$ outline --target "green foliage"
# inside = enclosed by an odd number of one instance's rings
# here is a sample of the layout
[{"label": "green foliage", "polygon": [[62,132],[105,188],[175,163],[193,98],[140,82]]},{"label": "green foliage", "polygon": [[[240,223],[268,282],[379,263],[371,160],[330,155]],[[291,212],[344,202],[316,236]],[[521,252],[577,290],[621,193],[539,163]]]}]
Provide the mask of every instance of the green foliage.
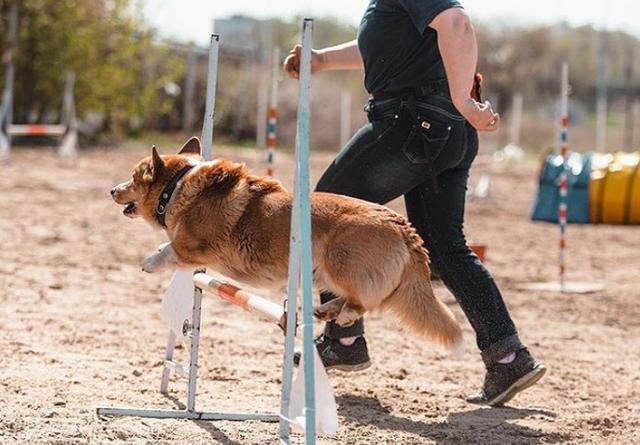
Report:
[{"label": "green foliage", "polygon": [[[597,80],[597,53],[599,32],[590,26],[572,28],[564,24],[523,28],[493,28],[476,24],[480,53],[479,70],[484,73],[487,80],[488,92],[497,97],[501,105],[508,105],[514,92],[524,93],[526,103],[539,106],[558,97],[560,85],[560,68],[563,61],[569,62],[572,100],[580,102],[593,111],[595,104],[594,98]],[[630,94],[640,94],[640,60],[635,54],[640,54],[638,38],[622,32],[604,32],[608,70],[609,97],[611,102]]]},{"label": "green foliage", "polygon": [[[154,42],[154,34],[132,15],[129,0],[22,0],[18,2],[19,14],[19,31],[16,56],[16,84],[14,106],[14,120],[18,122],[34,117],[45,120],[60,109],[65,71],[73,71],[76,75],[75,95],[77,112],[80,117],[90,113],[103,117],[101,130],[117,134],[123,134],[148,125],[173,107],[172,99],[164,94],[163,87],[169,81],[179,82],[184,70],[183,57],[172,57],[168,48]],[[2,23],[7,24],[10,1],[1,3]]]}]

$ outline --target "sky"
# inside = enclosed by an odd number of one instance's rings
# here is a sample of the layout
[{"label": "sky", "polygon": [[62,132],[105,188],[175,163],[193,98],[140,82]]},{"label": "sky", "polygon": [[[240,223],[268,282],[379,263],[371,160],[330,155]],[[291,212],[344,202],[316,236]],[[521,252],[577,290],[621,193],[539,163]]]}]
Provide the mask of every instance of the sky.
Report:
[{"label": "sky", "polygon": [[[357,25],[369,0],[137,0],[146,19],[159,30],[162,36],[203,44],[207,44],[213,18],[220,18],[235,14],[243,14],[261,18],[276,16],[287,18],[297,15],[316,16],[334,16],[347,23]],[[474,20],[480,20],[486,23],[530,24],[568,22],[574,25],[590,24],[611,29],[622,29],[640,36],[640,1],[636,0],[460,0]]]}]

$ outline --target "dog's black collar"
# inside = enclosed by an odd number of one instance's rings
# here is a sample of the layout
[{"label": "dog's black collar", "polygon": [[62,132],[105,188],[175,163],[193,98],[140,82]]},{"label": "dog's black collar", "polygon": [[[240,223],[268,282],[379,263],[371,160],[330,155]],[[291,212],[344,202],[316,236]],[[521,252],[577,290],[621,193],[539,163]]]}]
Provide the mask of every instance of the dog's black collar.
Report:
[{"label": "dog's black collar", "polygon": [[195,167],[191,165],[180,170],[169,182],[162,191],[159,198],[158,203],[156,207],[155,215],[158,222],[162,227],[166,228],[165,216],[167,211],[167,207],[169,202],[178,183],[188,172]]}]

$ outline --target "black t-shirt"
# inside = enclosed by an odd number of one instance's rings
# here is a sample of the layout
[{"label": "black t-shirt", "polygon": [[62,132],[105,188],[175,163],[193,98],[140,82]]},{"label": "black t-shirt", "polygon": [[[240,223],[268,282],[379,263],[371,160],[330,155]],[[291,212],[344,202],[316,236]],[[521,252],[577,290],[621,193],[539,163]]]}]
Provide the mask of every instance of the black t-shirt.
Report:
[{"label": "black t-shirt", "polygon": [[462,8],[461,4],[456,0],[371,0],[360,24],[358,32],[358,46],[364,62],[365,86],[368,92],[397,91],[421,86],[447,77],[437,43],[437,32],[428,26],[439,13],[451,8]]}]

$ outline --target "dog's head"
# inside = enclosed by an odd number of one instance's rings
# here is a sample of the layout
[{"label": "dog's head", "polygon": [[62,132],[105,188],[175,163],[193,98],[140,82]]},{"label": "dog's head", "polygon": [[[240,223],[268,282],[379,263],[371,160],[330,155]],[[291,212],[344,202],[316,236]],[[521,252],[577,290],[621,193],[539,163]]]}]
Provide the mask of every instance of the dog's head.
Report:
[{"label": "dog's head", "polygon": [[194,165],[201,157],[201,147],[199,139],[193,136],[179,151],[177,155],[170,155],[160,156],[155,147],[152,147],[152,154],[138,162],[133,171],[131,179],[116,186],[110,192],[113,199],[116,203],[126,206],[123,211],[125,216],[132,218],[141,216],[151,222],[155,221],[155,209],[160,195],[165,187],[175,175],[188,165]]}]

